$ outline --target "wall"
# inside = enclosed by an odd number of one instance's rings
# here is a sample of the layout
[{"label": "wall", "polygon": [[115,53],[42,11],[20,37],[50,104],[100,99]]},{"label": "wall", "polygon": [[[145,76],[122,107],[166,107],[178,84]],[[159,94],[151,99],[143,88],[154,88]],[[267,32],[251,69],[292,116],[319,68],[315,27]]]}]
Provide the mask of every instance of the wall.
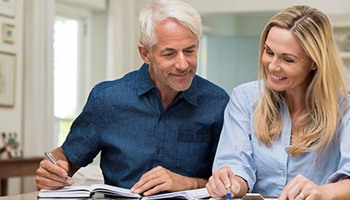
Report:
[{"label": "wall", "polygon": [[[13,106],[9,107],[4,107],[0,106],[0,132],[18,132],[18,141],[22,142],[21,141],[22,131],[22,125],[23,103],[22,101],[23,97],[23,51],[22,53],[23,45],[23,0],[17,0],[15,7],[14,17],[11,17],[0,15],[0,51],[13,54],[16,56],[15,63],[15,68],[14,99]],[[3,24],[9,24],[14,25],[14,44],[3,43]],[[12,178],[9,182],[9,187],[16,185],[16,189],[10,191],[10,194],[18,193],[20,187],[18,187],[19,183],[19,178]]]},{"label": "wall", "polygon": [[182,0],[189,3],[195,7],[201,13],[233,13],[256,12],[277,11],[289,6],[297,4],[308,5],[314,6],[328,14],[340,14],[349,13],[350,1],[346,0],[334,0],[330,1],[326,0],[298,0],[288,1],[272,0],[264,1],[248,0],[242,1],[222,0],[218,0],[214,1],[210,0]]},{"label": "wall", "polygon": [[252,81],[257,79],[258,59],[258,50],[260,34],[268,20],[275,12],[266,12],[262,13],[228,13],[202,14],[202,22],[204,27],[204,33],[205,37],[202,39],[200,57],[199,61],[198,73],[213,82],[222,87],[230,94],[233,88],[238,85],[245,82]]},{"label": "wall", "polygon": [[[18,0],[16,8],[14,17],[9,17],[0,15],[0,27],[1,31],[0,36],[0,51],[3,53],[10,53],[16,55],[15,66],[15,73],[14,96],[14,105],[10,107],[4,107],[0,106],[0,131],[11,132],[15,131],[20,134],[22,132],[21,128],[22,120],[21,118],[22,114],[22,100],[23,96],[22,87],[22,78],[23,70],[22,57],[22,52],[23,44],[22,46],[23,28],[22,21],[23,13],[23,6],[22,1]],[[15,32],[14,40],[15,40],[13,44],[5,43],[3,41],[3,24],[9,24],[14,26],[14,34]]]},{"label": "wall", "polygon": [[258,48],[259,42],[259,37],[227,37],[207,36],[207,56],[207,79],[219,85],[225,89],[229,95],[232,91],[233,87],[245,82],[251,81],[257,79]]}]

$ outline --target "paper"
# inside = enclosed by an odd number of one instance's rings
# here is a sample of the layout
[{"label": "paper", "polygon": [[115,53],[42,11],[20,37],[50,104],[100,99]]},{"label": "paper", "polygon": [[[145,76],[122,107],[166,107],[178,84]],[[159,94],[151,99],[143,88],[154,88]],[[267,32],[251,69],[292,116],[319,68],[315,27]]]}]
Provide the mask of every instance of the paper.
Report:
[{"label": "paper", "polygon": [[143,197],[142,200],[150,200],[156,199],[175,198],[179,198],[191,200],[204,198],[208,198],[210,197],[206,189],[207,188],[199,188],[201,189],[187,190],[183,191],[166,193],[162,194],[154,195],[147,197]]},{"label": "paper", "polygon": [[94,184],[90,186],[71,186],[56,190],[40,190],[38,197],[45,198],[61,198],[67,197],[74,198],[89,197],[94,193],[101,193],[109,195],[121,197],[136,198],[140,198],[142,197],[138,194],[131,193],[130,190],[123,188],[118,187],[105,184]]},{"label": "paper", "polygon": [[75,186],[65,187],[61,189],[55,190],[47,190],[41,189],[38,195],[39,198],[86,198],[92,196],[94,193],[103,194],[120,197],[134,198],[136,199],[149,200],[171,198],[179,198],[191,200],[203,198],[210,198],[206,188],[202,188],[198,189],[174,192],[159,194],[154,195],[146,197],[142,197],[138,194],[131,193],[129,189],[122,188],[105,184],[94,184],[90,186]]}]

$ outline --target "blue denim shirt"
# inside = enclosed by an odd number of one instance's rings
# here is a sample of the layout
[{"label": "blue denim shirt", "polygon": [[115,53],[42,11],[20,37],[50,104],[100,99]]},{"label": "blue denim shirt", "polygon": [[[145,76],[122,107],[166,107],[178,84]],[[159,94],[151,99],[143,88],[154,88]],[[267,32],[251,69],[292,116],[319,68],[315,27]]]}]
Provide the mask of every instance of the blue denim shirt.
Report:
[{"label": "blue denim shirt", "polygon": [[144,173],[157,166],[162,166],[174,172],[191,177],[209,178],[211,172],[211,168],[223,122],[223,112],[230,97],[224,90],[204,79],[196,75],[193,80],[191,87],[178,95],[168,108],[163,109],[160,99],[160,93],[150,79],[148,72],[148,67],[145,63],[140,70],[132,72],[118,80],[103,82],[95,86],[91,92],[82,112],[74,122],[66,140],[62,146],[63,150],[69,161],[76,165],[85,166],[92,162],[94,157],[101,151],[101,161],[100,165],[104,175],[105,183],[130,189]]},{"label": "blue denim shirt", "polygon": [[[286,152],[286,148],[291,145],[291,132],[292,126],[288,108],[284,101],[281,110],[283,121],[283,126],[281,136],[274,141],[272,146],[267,146],[258,139],[255,133],[253,120],[256,107],[259,100],[259,86],[257,81],[255,81],[238,86],[234,89],[224,115],[225,122],[222,131],[213,167],[214,170],[218,169],[223,166],[229,166],[234,173],[244,178],[247,182],[251,192],[258,193],[267,196],[273,196],[278,197],[287,183],[297,175],[302,174],[316,184],[324,184],[333,182],[350,177],[350,106],[349,104],[339,124],[337,136],[331,144],[327,152],[322,152],[318,157],[318,151],[306,152],[296,156],[291,156]],[[265,87],[261,84],[261,88]]]}]

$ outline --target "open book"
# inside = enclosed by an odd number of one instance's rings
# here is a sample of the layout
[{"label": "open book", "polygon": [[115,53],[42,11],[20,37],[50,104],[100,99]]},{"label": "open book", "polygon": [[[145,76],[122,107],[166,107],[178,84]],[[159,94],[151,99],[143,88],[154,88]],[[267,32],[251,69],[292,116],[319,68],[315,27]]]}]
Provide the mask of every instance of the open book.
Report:
[{"label": "open book", "polygon": [[92,184],[94,185],[86,186],[68,186],[61,189],[55,190],[49,190],[41,189],[39,192],[38,197],[41,198],[78,198],[89,197],[93,195],[95,193],[101,193],[113,196],[123,197],[134,198],[138,199],[142,197],[138,194],[131,193],[130,190],[123,188],[109,185],[105,184]]},{"label": "open book", "polygon": [[189,190],[174,192],[160,194],[152,195],[147,197],[143,197],[142,200],[150,200],[161,199],[172,198],[176,198],[192,200],[196,199],[209,198],[210,196],[207,191],[206,188],[201,188],[199,189]]},{"label": "open book", "polygon": [[38,195],[39,198],[86,198],[91,196],[95,193],[101,193],[113,196],[132,198],[145,200],[149,200],[171,198],[175,198],[186,199],[190,200],[204,198],[208,198],[209,194],[205,188],[175,192],[166,193],[153,195],[147,197],[143,197],[138,194],[131,193],[130,190],[123,188],[109,185],[105,184],[94,184],[90,186],[71,186],[56,190],[47,190],[41,189]]}]

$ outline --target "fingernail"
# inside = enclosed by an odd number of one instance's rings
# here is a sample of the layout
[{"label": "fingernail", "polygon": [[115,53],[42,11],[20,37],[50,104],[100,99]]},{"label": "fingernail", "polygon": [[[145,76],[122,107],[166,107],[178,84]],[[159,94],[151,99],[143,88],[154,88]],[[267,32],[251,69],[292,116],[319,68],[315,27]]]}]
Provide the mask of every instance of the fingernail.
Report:
[{"label": "fingernail", "polygon": [[67,177],[64,178],[67,184],[70,185],[72,184],[72,181]]}]

